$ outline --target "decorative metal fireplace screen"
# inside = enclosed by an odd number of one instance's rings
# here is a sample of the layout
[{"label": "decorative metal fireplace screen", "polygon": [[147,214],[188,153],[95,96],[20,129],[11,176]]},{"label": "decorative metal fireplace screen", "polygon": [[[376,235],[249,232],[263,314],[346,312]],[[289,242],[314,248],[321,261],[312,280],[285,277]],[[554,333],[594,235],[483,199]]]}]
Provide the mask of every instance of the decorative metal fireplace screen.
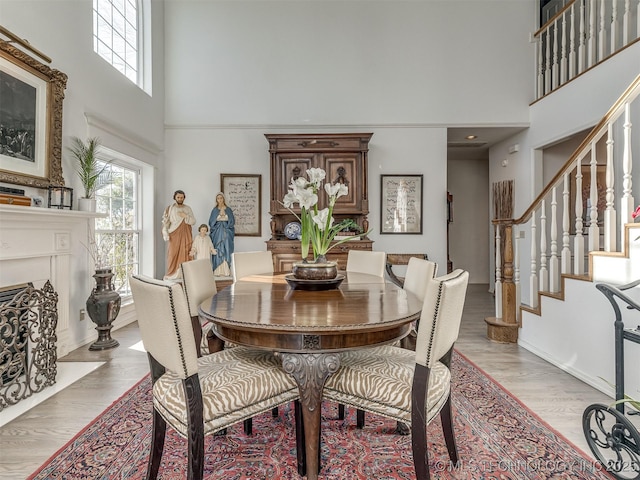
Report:
[{"label": "decorative metal fireplace screen", "polygon": [[56,350],[57,303],[57,294],[48,280],[42,289],[35,289],[31,283],[0,288],[0,411],[9,406],[13,405],[55,383],[57,354]]}]

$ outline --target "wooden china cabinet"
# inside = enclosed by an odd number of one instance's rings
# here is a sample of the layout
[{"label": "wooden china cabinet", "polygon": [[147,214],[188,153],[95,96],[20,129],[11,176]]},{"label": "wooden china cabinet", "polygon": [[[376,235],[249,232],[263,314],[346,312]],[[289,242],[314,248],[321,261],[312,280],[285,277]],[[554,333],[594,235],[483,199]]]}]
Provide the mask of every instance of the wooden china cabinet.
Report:
[{"label": "wooden china cabinet", "polygon": [[[265,134],[269,143],[270,161],[270,191],[271,239],[267,241],[267,249],[273,252],[274,270],[278,272],[290,271],[293,263],[301,260],[300,240],[288,239],[285,233],[285,227],[298,219],[281,203],[288,190],[288,186],[292,178],[306,175],[306,170],[314,167],[324,169],[327,174],[325,181],[333,183],[340,182],[348,186],[348,194],[338,199],[334,207],[333,215],[337,223],[350,217],[366,232],[369,228],[368,216],[369,210],[368,187],[368,143],[373,133],[347,133],[345,134]],[[337,261],[339,269],[345,269],[349,250],[372,250],[372,241],[365,237],[365,239],[348,241],[334,248],[327,256],[329,260]],[[323,192],[319,194],[318,209],[327,208],[328,196]],[[299,215],[299,207],[293,210]]]}]

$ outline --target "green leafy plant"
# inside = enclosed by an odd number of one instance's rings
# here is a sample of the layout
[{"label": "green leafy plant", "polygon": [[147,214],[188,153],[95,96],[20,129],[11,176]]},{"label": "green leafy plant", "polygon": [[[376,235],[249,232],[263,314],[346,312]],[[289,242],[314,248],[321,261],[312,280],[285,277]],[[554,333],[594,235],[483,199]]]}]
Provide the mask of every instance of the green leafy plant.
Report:
[{"label": "green leafy plant", "polygon": [[[633,398],[623,393],[623,398],[612,403],[609,407],[612,407],[619,404],[626,403],[632,406],[636,410],[640,413],[640,401]],[[615,390],[615,385],[614,385],[603,378],[602,377],[598,377],[606,383]]]},{"label": "green leafy plant", "polygon": [[77,137],[71,137],[72,145],[67,148],[76,162],[76,171],[84,188],[85,193],[84,198],[94,198],[96,190],[109,183],[109,179],[105,177],[104,173],[109,163],[102,164],[98,158],[98,154],[101,146],[99,138],[95,137],[87,139],[86,142]]},{"label": "green leafy plant", "polygon": [[347,218],[341,221],[339,225],[341,225],[343,231],[355,232],[355,233],[359,234],[363,232],[363,230],[354,220],[350,218]]}]

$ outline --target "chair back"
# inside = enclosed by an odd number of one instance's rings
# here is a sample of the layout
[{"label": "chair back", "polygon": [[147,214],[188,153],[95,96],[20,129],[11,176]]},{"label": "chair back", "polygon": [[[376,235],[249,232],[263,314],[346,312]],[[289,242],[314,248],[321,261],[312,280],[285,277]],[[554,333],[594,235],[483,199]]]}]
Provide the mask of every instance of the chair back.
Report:
[{"label": "chair back", "polygon": [[198,306],[204,301],[217,293],[217,288],[213,272],[211,263],[209,259],[198,259],[181,263],[182,277],[182,282],[187,300],[189,312],[191,317],[198,316]]},{"label": "chair back", "polygon": [[413,257],[411,257],[408,262],[406,273],[404,280],[403,289],[417,296],[422,302],[424,300],[428,283],[433,280],[437,272],[437,263]]},{"label": "chair back", "polygon": [[258,274],[271,274],[274,272],[272,251],[256,251],[254,252],[236,252],[232,254],[232,271],[233,281],[235,282],[247,276]]},{"label": "chair back", "polygon": [[436,278],[428,283],[419,325],[416,346],[416,362],[430,368],[450,351],[458,337],[469,276],[468,272],[458,269],[449,274]]},{"label": "chair back", "polygon": [[197,357],[191,320],[185,295],[182,286],[178,283],[161,281],[141,275],[135,275],[130,278],[130,283],[136,311],[137,319],[144,347],[149,354],[166,369],[184,379],[198,372]]},{"label": "chair back", "polygon": [[368,251],[350,250],[348,253],[346,270],[347,272],[364,273],[381,277],[384,277],[384,274],[386,262],[386,256],[385,252],[379,251]]}]

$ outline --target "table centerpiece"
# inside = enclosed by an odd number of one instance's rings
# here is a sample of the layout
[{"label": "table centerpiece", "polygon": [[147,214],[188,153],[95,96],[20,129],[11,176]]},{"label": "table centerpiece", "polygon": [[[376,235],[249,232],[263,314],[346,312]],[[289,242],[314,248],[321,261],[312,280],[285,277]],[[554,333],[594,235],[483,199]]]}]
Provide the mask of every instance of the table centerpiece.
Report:
[{"label": "table centerpiece", "polygon": [[[334,225],[333,209],[337,199],[348,194],[348,186],[342,183],[323,182],[327,174],[322,168],[311,168],[305,171],[308,178],[302,177],[292,178],[288,187],[288,193],[284,196],[282,204],[297,218],[301,225],[300,239],[301,243],[301,261],[293,264],[293,276],[298,279],[326,281],[337,277],[337,262],[328,261],[326,255],[333,248],[342,243],[361,236],[361,233],[343,238],[331,245],[337,233],[350,227],[354,221],[347,219]],[[329,206],[321,210],[318,209],[318,194],[323,189],[329,198]],[[301,207],[299,217],[292,209],[296,204]],[[313,260],[309,260],[310,247],[313,254]]]}]

